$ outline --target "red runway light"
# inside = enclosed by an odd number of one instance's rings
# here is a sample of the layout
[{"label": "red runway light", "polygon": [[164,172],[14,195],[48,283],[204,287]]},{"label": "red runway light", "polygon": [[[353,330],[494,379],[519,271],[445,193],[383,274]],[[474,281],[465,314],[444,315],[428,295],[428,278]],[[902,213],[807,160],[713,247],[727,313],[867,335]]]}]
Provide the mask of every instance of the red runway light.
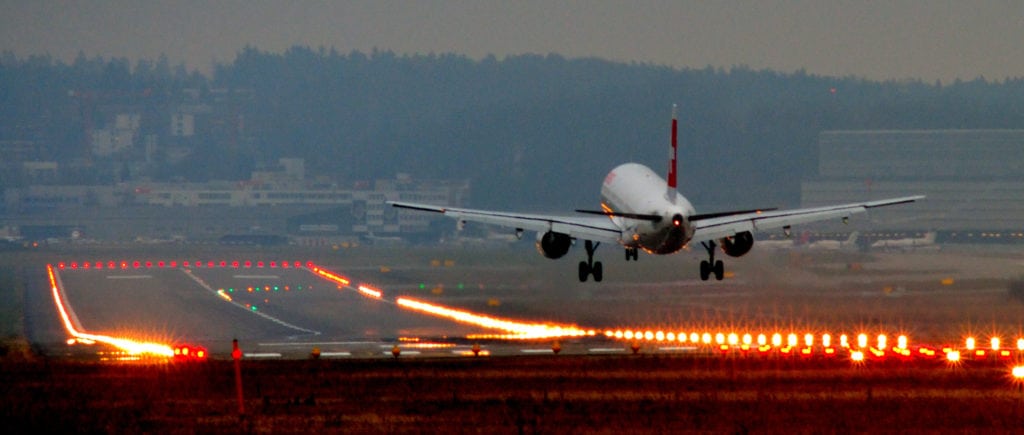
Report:
[{"label": "red runway light", "polygon": [[71,268],[73,269],[77,269],[78,267],[78,266],[77,262],[72,262],[71,264]]},{"label": "red runway light", "polygon": [[220,267],[223,268],[227,267],[227,262],[222,260],[220,263]]},{"label": "red runway light", "polygon": [[263,261],[259,261],[255,264],[257,264],[256,268],[262,268],[264,267],[264,263]]},{"label": "red runway light", "polygon": [[252,262],[247,260],[247,261],[244,262],[244,267],[247,268],[251,268],[252,264]]},{"label": "red runway light", "polygon": [[65,264],[62,262],[58,264],[58,269],[63,269],[65,268]]}]

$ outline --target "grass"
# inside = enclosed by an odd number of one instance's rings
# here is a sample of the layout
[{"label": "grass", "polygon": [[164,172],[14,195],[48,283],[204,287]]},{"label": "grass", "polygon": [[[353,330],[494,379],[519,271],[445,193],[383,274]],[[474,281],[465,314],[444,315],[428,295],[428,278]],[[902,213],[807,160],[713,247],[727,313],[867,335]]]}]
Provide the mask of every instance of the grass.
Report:
[{"label": "grass", "polygon": [[0,418],[24,430],[195,432],[444,432],[448,433],[569,432],[716,432],[1013,431],[1024,415],[1023,398],[1008,378],[1005,367],[990,364],[967,369],[927,363],[909,368],[901,363],[852,367],[845,361],[794,362],[762,359],[710,359],[686,357],[524,357],[480,359],[243,362],[246,416],[238,416],[231,361],[175,365],[112,365],[53,362],[44,365],[4,364],[0,381],[5,387]]}]

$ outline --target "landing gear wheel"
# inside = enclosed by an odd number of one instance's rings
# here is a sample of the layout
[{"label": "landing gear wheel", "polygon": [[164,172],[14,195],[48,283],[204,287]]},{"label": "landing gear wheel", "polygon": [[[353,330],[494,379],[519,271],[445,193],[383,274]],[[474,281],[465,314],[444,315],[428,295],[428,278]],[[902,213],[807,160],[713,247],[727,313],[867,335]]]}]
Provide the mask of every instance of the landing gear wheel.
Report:
[{"label": "landing gear wheel", "polygon": [[636,261],[638,260],[638,249],[636,248],[626,248],[625,251],[625,258],[627,262],[631,260]]},{"label": "landing gear wheel", "polygon": [[579,278],[580,282],[585,282],[590,274],[593,274],[595,282],[600,282],[603,277],[603,270],[601,262],[593,262],[593,255],[600,243],[595,243],[589,240],[585,241],[585,247],[587,255],[587,260],[579,262]]},{"label": "landing gear wheel", "polygon": [[700,272],[701,280],[707,281],[712,274],[714,274],[715,278],[720,281],[724,278],[724,264],[721,260],[715,261],[715,249],[717,245],[714,241],[710,241],[706,242],[701,242],[707,251],[710,259],[701,262],[700,267]]}]

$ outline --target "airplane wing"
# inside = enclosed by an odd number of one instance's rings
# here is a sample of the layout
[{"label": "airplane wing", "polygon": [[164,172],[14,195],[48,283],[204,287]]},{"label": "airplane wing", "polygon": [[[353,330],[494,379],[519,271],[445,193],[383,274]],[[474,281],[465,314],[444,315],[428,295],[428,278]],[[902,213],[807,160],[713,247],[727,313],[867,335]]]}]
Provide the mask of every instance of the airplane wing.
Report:
[{"label": "airplane wing", "polygon": [[771,229],[812,222],[834,219],[843,219],[855,214],[864,212],[872,208],[908,203],[923,199],[923,195],[873,201],[800,209],[757,212],[757,211],[707,218],[693,221],[695,232],[691,242],[703,242],[729,237],[741,232]]},{"label": "airplane wing", "polygon": [[478,222],[511,228],[534,231],[541,233],[551,231],[566,234],[574,238],[599,242],[606,242],[619,243],[622,230],[606,216],[560,216],[528,214],[446,207],[433,205],[392,201],[386,202],[396,207],[423,211],[440,213],[456,220]]}]

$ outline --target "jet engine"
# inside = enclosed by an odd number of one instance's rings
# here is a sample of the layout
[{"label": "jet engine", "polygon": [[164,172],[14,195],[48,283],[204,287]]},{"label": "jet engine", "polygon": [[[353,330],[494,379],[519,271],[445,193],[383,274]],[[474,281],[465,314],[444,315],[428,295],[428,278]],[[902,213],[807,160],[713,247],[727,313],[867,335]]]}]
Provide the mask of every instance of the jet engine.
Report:
[{"label": "jet engine", "polygon": [[572,243],[572,239],[569,235],[565,234],[549,231],[544,233],[537,233],[536,247],[539,253],[545,257],[551,259],[558,259],[565,255],[568,251]]},{"label": "jet engine", "polygon": [[752,233],[748,231],[738,233],[731,237],[724,238],[719,240],[719,243],[725,253],[732,257],[739,257],[744,255],[750,251],[754,243],[754,239]]}]

